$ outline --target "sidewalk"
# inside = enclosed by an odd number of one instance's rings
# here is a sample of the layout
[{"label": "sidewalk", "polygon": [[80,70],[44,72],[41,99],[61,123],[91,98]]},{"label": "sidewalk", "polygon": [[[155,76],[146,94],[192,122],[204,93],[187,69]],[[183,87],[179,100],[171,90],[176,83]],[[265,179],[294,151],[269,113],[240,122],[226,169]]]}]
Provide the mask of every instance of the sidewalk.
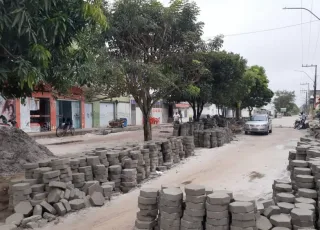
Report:
[{"label": "sidewalk", "polygon": [[[78,135],[84,135],[88,133],[93,133],[105,130],[110,132],[111,133],[116,133],[129,131],[133,131],[142,130],[143,128],[143,126],[127,126],[129,127],[121,128],[96,128],[76,129],[75,132],[75,136]],[[49,132],[29,133],[27,134],[30,136],[34,138],[35,139],[52,138],[56,137],[56,131],[49,131]],[[159,128],[169,126],[172,124],[161,124],[159,125],[153,125],[152,128]]]},{"label": "sidewalk", "polygon": [[[121,128],[94,128],[76,129],[75,132],[75,136],[78,135],[84,135],[88,133],[93,133],[104,130],[110,130],[110,133],[124,132],[127,131],[134,131],[143,129],[143,126],[127,126],[129,127]],[[34,139],[51,138],[56,137],[56,131],[49,131],[47,132],[29,133],[27,134],[30,136],[34,138]]]}]

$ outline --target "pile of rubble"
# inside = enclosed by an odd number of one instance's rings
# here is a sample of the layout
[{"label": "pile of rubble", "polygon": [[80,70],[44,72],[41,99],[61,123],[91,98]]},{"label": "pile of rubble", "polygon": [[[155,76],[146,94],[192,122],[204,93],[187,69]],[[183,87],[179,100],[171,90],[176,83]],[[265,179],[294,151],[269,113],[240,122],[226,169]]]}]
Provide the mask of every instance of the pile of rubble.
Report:
[{"label": "pile of rubble", "polygon": [[110,199],[114,192],[121,192],[125,193],[131,190],[157,170],[166,170],[171,168],[175,163],[194,154],[194,148],[193,137],[171,137],[168,139],[152,142],[146,142],[143,146],[135,145],[120,147],[109,149],[99,148],[79,158],[70,158],[54,159],[33,163],[28,163],[24,165],[25,171],[25,180],[12,180],[9,189],[9,209],[15,212],[5,220],[7,225],[13,224],[23,228],[35,228],[43,226],[46,223],[55,220],[57,216],[63,216],[69,212],[76,211],[87,207],[104,205],[105,201]]}]

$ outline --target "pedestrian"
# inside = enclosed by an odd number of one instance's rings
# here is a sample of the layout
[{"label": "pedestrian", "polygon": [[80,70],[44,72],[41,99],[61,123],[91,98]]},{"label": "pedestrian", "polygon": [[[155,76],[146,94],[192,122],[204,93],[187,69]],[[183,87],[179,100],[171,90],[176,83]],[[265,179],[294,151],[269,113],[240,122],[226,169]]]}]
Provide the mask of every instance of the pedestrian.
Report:
[{"label": "pedestrian", "polygon": [[175,123],[179,124],[180,114],[179,116],[178,112],[176,112],[173,117],[174,119],[174,123]]},{"label": "pedestrian", "polygon": [[180,121],[182,124],[182,113],[180,109],[178,112],[179,114]]}]

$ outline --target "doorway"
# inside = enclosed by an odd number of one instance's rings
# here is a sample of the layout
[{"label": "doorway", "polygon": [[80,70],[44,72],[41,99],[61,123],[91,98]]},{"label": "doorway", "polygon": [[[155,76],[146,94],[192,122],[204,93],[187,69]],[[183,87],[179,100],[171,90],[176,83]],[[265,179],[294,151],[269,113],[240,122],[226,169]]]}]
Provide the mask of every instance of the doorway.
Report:
[{"label": "doorway", "polygon": [[73,127],[77,129],[81,128],[81,116],[80,101],[71,101],[63,100],[59,100],[58,99],[56,109],[57,107],[57,116],[56,123],[57,121],[57,126],[61,126],[67,119],[71,119],[73,124]]}]

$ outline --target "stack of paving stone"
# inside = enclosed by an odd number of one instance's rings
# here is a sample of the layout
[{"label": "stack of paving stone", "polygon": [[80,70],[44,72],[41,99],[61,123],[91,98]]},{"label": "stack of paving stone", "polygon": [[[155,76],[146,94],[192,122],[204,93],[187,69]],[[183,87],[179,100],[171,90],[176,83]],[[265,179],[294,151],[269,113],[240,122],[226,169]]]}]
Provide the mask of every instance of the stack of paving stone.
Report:
[{"label": "stack of paving stone", "polygon": [[173,162],[173,158],[172,153],[171,144],[169,140],[164,140],[162,143],[162,151],[164,163],[162,164],[165,166],[169,169],[171,168]]},{"label": "stack of paving stone", "polygon": [[182,209],[183,197],[183,193],[180,188],[172,187],[162,186],[162,189],[160,193],[159,206],[160,215],[159,216],[159,229],[164,230],[180,230],[181,224]]},{"label": "stack of paving stone", "polygon": [[179,131],[180,135],[181,136],[185,136],[189,135],[189,128],[190,130],[189,125],[188,123],[183,123],[181,124],[180,125],[180,133]]},{"label": "stack of paving stone", "polygon": [[92,181],[93,179],[93,173],[92,166],[86,166],[82,167],[79,167],[79,173],[85,174],[84,175],[84,181]]},{"label": "stack of paving stone", "polygon": [[146,178],[145,167],[145,163],[143,157],[143,153],[142,155],[141,150],[133,150],[129,152],[134,164],[136,161],[137,168],[136,166],[136,170],[138,173],[138,177],[135,179],[138,179],[138,184]]},{"label": "stack of paving stone", "polygon": [[302,160],[304,161],[308,159],[306,159],[307,155],[306,156],[307,152],[306,152],[309,147],[309,146],[304,145],[300,145],[296,147],[296,158],[294,159],[298,160]]},{"label": "stack of paving stone", "polygon": [[121,175],[121,185],[120,187],[122,192],[126,193],[130,191],[132,189],[136,187],[137,183],[137,170],[135,169],[123,169]]},{"label": "stack of paving stone", "polygon": [[[32,194],[32,190],[30,184],[28,183],[15,183],[17,184],[13,184],[10,189],[9,192],[10,197],[12,197],[12,207],[14,207],[21,202],[32,200],[31,199],[30,195]],[[44,191],[44,186],[43,188],[43,193]]]},{"label": "stack of paving stone", "polygon": [[104,149],[103,150],[99,149],[97,151],[97,149],[93,152],[95,152],[95,155],[99,157],[100,163],[101,164],[105,166],[106,167],[110,166],[109,165],[109,162],[107,158],[107,155],[108,151]]},{"label": "stack of paving stone", "polygon": [[109,152],[105,155],[107,155],[107,159],[109,163],[110,166],[116,165],[120,165],[119,156],[119,151],[107,151]]},{"label": "stack of paving stone", "polygon": [[121,179],[121,175],[122,167],[119,165],[113,165],[109,167],[109,180],[114,182],[115,184],[115,191],[120,191]]},{"label": "stack of paving stone", "polygon": [[198,185],[194,185],[190,184],[190,185],[185,186],[185,191],[186,197],[185,208],[182,219],[181,220],[181,230],[194,229],[203,229],[204,217],[206,214],[205,202],[206,198],[206,190],[204,186]]},{"label": "stack of paving stone", "polygon": [[179,133],[180,129],[180,124],[174,123],[173,128],[173,136],[179,136],[180,132]]},{"label": "stack of paving stone", "polygon": [[211,229],[225,229],[225,230],[229,229],[229,225],[230,221],[228,209],[229,205],[231,201],[231,196],[227,192],[219,191],[211,193],[211,191],[210,190],[210,194],[207,195],[206,206],[206,229],[210,230]]},{"label": "stack of paving stone", "polygon": [[[85,177],[86,179],[85,173],[73,173],[72,176],[72,184],[73,184],[75,188],[82,188],[84,185],[86,180]],[[85,168],[89,168],[91,169],[90,165],[85,167],[78,168],[80,169],[78,170],[82,169],[81,170]]]},{"label": "stack of paving stone", "polygon": [[205,148],[211,148],[211,131],[208,130],[207,132],[206,129],[203,133],[203,144],[200,145],[203,146]]},{"label": "stack of paving stone", "polygon": [[67,183],[72,181],[72,172],[70,166],[70,159],[68,158],[64,158],[62,159],[52,160],[49,165],[51,166],[52,170],[59,170],[60,172],[60,177],[59,175],[60,181]]},{"label": "stack of paving stone", "polygon": [[211,131],[210,144],[211,142],[211,148],[215,148],[218,147],[217,132],[215,131]]},{"label": "stack of paving stone", "polygon": [[171,142],[171,146],[173,158],[173,163],[175,163],[176,164],[180,162],[180,156],[178,146],[178,138],[169,138],[170,142]]},{"label": "stack of paving stone", "polygon": [[183,140],[182,141],[185,154],[185,156],[186,158],[194,155],[195,146],[194,145],[194,140],[192,136],[186,136],[188,137],[183,137]]},{"label": "stack of paving stone", "polygon": [[291,182],[283,180],[275,180],[273,186],[272,184],[273,192],[273,198],[276,203],[277,195],[280,193],[292,193],[293,188]]},{"label": "stack of paving stone", "polygon": [[220,147],[224,145],[227,141],[228,137],[227,139],[226,131],[222,129],[219,129],[217,132],[217,141],[218,147]]},{"label": "stack of paving stone", "polygon": [[94,179],[95,180],[100,182],[103,183],[108,181],[108,168],[105,167],[105,165],[101,164],[99,165],[92,166],[93,169]]},{"label": "stack of paving stone", "polygon": [[289,152],[288,159],[289,163],[287,169],[288,171],[292,171],[292,163],[290,163],[294,160],[296,160],[296,152],[297,154],[296,150],[290,150]]},{"label": "stack of paving stone", "polygon": [[159,164],[159,155],[158,151],[157,144],[154,143],[154,142],[150,142],[145,144],[145,148],[149,149],[150,163],[150,171],[152,172],[156,171],[156,169]]},{"label": "stack of paving stone", "polygon": [[[150,169],[151,164],[150,155],[150,150],[148,149],[141,149],[141,154],[143,155],[144,165],[144,170],[140,170],[142,171],[140,173],[138,170],[138,179],[140,176],[142,180],[143,177],[145,178],[148,178],[150,174],[151,170]],[[145,175],[143,176],[143,171]],[[139,174],[141,173],[141,176]]]},{"label": "stack of paving stone", "polygon": [[34,174],[34,170],[38,168],[39,168],[39,164],[37,163],[28,163],[23,166],[25,171],[25,178],[28,179],[34,179],[33,174]]},{"label": "stack of paving stone", "polygon": [[157,205],[159,193],[158,189],[149,188],[145,188],[140,190],[140,195],[138,198],[138,206],[140,210],[137,213],[137,218],[135,224],[135,229],[138,230],[153,230],[156,225],[157,225],[158,209],[158,205]]},{"label": "stack of paving stone", "polygon": [[231,224],[231,228],[238,229],[256,228],[257,224],[256,225],[256,220],[255,211],[254,213],[255,208],[254,204],[251,202],[243,202],[238,201],[231,203],[229,206],[229,210],[231,213],[232,220]]},{"label": "stack of paving stone", "polygon": [[70,159],[70,166],[72,173],[78,173],[79,171],[80,163],[80,159],[78,158],[76,159]]},{"label": "stack of paving stone", "polygon": [[185,158],[185,153],[183,147],[183,145],[181,137],[180,136],[177,140],[176,147],[177,145],[177,150],[181,161],[182,160]]},{"label": "stack of paving stone", "polygon": [[163,159],[162,146],[162,141],[156,141],[155,144],[156,144],[156,148],[158,153],[158,166],[162,166],[164,161]]},{"label": "stack of paving stone", "polygon": [[194,133],[194,141],[195,147],[200,147],[200,132],[197,130],[195,130]]}]

